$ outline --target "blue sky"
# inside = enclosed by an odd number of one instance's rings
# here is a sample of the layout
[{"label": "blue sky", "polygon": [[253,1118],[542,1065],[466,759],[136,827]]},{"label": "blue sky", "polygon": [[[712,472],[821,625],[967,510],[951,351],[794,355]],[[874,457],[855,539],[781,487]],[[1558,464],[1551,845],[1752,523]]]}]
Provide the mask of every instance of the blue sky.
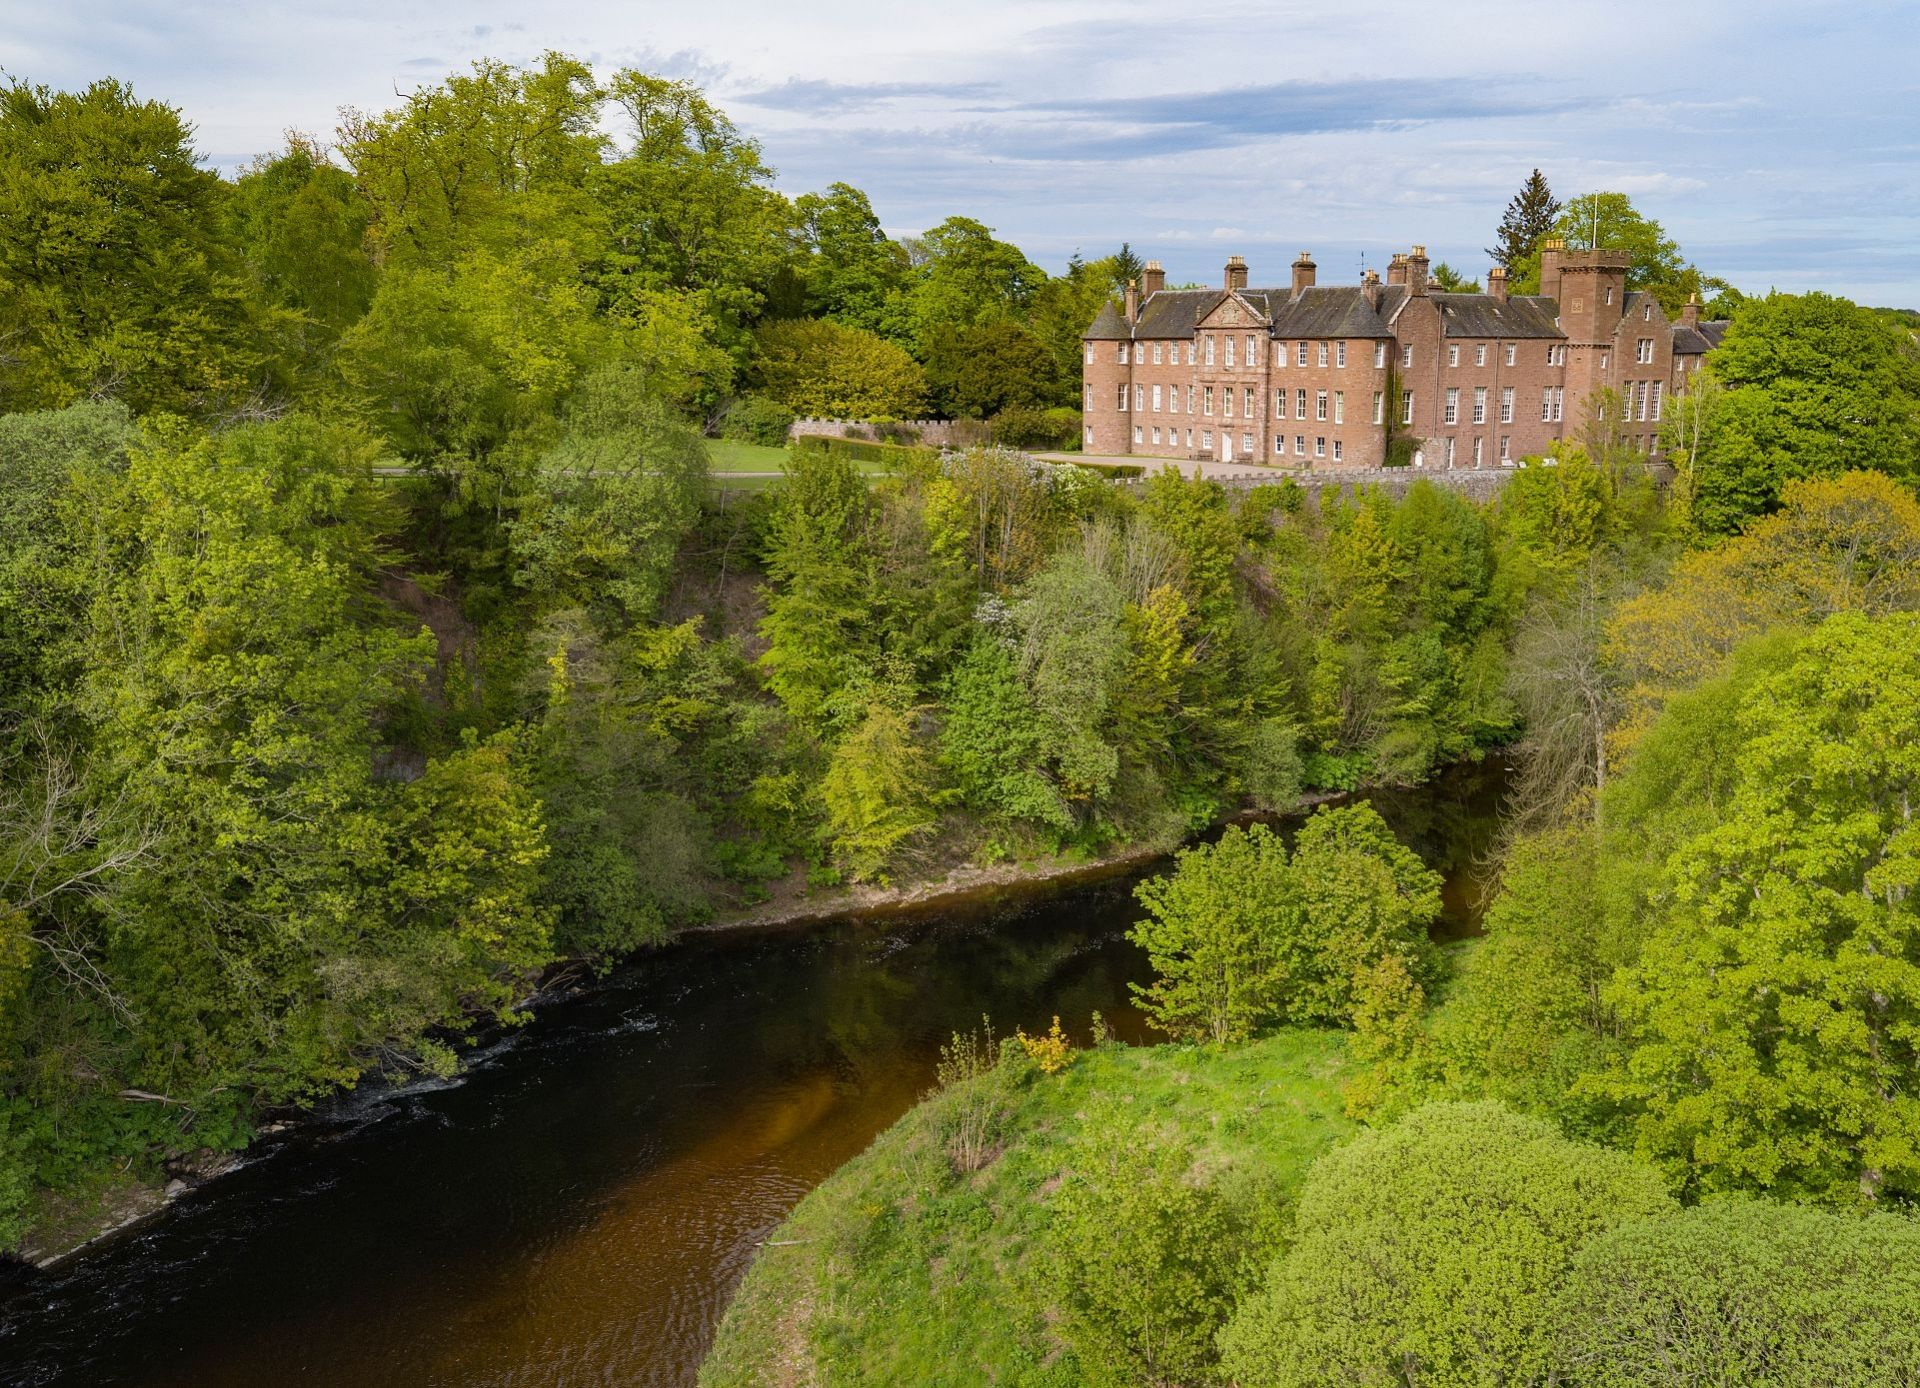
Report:
[{"label": "blue sky", "polygon": [[1920,4],[1701,0],[1205,3],[1048,0],[996,3],[578,0],[550,8],[480,0],[200,3],[195,0],[10,0],[0,27],[0,70],[34,82],[67,87],[110,73],[183,108],[209,161],[227,170],[276,145],[285,128],[331,133],[342,106],[375,108],[482,55],[522,62],[555,47],[608,69],[628,64],[698,80],[763,147],[783,189],[796,194],[840,179],[865,188],[890,231],[916,232],[957,211],[985,221],[1050,269],[1130,243],[1180,279],[1215,282],[1227,254],[1246,255],[1257,282],[1280,281],[1297,250],[1312,249],[1323,281],[1347,281],[1411,243],[1478,275],[1503,205],[1535,164],[1562,195],[1601,188],[1625,191],[1669,228],[1692,259],[1750,291],[1823,289],[1875,303],[1920,305]]}]

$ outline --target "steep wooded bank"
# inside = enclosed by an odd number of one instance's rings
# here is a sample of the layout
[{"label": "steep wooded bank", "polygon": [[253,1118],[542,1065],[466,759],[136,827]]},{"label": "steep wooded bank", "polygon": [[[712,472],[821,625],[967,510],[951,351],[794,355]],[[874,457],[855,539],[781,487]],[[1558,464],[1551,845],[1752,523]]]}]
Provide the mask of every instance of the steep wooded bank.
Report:
[{"label": "steep wooded bank", "polygon": [[[1161,476],[1133,495],[1004,450],[892,451],[860,466],[841,449],[800,448],[774,491],[713,490],[713,452],[780,435],[791,408],[886,417],[930,408],[997,421],[1000,438],[1046,441],[1046,410],[1073,401],[1080,330],[1130,268],[1129,252],[1050,276],[964,216],[900,244],[853,187],[787,200],[751,142],[692,86],[551,56],[526,70],[490,63],[343,124],[333,151],[304,138],[227,181],[199,166],[181,114],[107,79],[74,94],[10,83],[0,104],[0,926],[0,1242],[49,1210],[203,1148],[237,1147],[268,1110],[311,1102],[370,1072],[445,1073],[476,1018],[505,1022],[555,960],[604,964],[775,886],[902,878],[957,862],[1172,842],[1226,811],[1367,780],[1409,780],[1524,733],[1532,753],[1524,815],[1543,824],[1610,772],[1617,700],[1652,710],[1696,638],[1717,652],[1745,628],[1645,645],[1646,672],[1616,691],[1606,615],[1690,545],[1803,510],[1787,483],[1859,466],[1914,476],[1916,388],[1910,337],[1841,300],[1776,295],[1741,310],[1693,411],[1674,422],[1683,485],[1663,505],[1600,412],[1553,466],[1528,466],[1489,508],[1430,486],[1305,501],[1284,483],[1239,496]],[[1639,273],[1671,290],[1694,272],[1655,236]],[[1788,578],[1749,625],[1813,619]],[[1846,578],[1830,605],[1871,607],[1887,584]],[[1894,481],[1823,482],[1885,510]],[[1779,575],[1735,575],[1714,620]],[[1620,199],[1607,226],[1658,230]]]},{"label": "steep wooded bank", "polygon": [[[1136,892],[1145,914],[1132,932],[1156,971],[1137,1001],[1173,1044],[1142,1052],[1112,1048],[1095,1016],[1003,1044],[957,1035],[929,1100],[803,1203],[747,1276],[703,1374],[703,1383],[937,1383],[1270,1385],[1547,1383],[1597,1385],[1896,1383],[1920,1376],[1920,1117],[1913,1090],[1920,1067],[1920,845],[1912,815],[1920,765],[1920,504],[1883,476],[1789,483],[1779,512],[1610,602],[1570,584],[1558,619],[1516,645],[1513,685],[1529,708],[1526,772],[1484,938],[1438,949],[1428,939],[1439,883],[1364,804],[1315,812],[1289,843],[1256,825],[1190,851]],[[1320,1071],[1276,1073],[1273,1062],[1308,1047],[1328,1061]]]}]

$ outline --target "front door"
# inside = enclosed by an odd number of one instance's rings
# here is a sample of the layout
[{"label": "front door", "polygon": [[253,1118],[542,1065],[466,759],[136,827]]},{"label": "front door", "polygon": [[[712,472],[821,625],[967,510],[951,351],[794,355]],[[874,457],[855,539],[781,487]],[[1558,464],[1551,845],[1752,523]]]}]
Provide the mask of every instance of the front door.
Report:
[{"label": "front door", "polygon": [[1220,461],[1224,463],[1232,461],[1232,451],[1231,436],[1229,432],[1223,430],[1220,435]]}]

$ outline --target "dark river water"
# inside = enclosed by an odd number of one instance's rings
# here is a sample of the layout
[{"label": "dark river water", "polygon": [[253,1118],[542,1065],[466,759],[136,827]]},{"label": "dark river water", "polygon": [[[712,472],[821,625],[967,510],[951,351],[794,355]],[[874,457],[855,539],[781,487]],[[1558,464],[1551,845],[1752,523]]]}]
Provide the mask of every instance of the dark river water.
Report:
[{"label": "dark river water", "polygon": [[[850,920],[788,933],[691,937],[637,961],[599,990],[544,1007],[531,1024],[477,1055],[454,1084],[355,1097],[261,1147],[247,1165],[181,1198],[161,1217],[30,1283],[0,1306],[0,1384],[233,1388],[292,1385],[495,1388],[690,1384],[726,1303],[758,1245],[800,1198],[904,1112],[929,1086],[939,1042],[988,1014],[999,1031],[1043,1028],[1055,1013],[1080,1037],[1097,1008],[1123,1039],[1146,1040],[1126,987],[1148,971],[1123,931],[1134,917],[1130,878],[965,904],[914,918]],[[1446,935],[1469,934],[1477,918],[1473,864],[1491,837],[1502,770],[1458,767],[1425,789],[1372,796],[1399,834],[1448,877]]]}]

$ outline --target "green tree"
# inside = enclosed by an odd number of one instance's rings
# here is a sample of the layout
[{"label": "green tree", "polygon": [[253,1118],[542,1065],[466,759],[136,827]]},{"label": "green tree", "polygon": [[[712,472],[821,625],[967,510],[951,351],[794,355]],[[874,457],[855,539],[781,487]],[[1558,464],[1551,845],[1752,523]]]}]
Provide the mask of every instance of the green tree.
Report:
[{"label": "green tree", "polygon": [[766,615],[759,627],[768,647],[759,660],[768,686],[797,721],[818,727],[827,715],[828,705],[874,648],[870,620],[874,596],[869,579],[872,558],[868,534],[871,506],[865,481],[849,462],[825,450],[795,450],[770,521],[765,562],[770,583],[765,591]]},{"label": "green tree", "polygon": [[1250,827],[1230,826],[1218,841],[1179,852],[1175,872],[1143,881],[1134,893],[1146,912],[1128,934],[1147,953],[1156,975],[1151,986],[1132,985],[1132,992],[1156,1027],[1174,1036],[1208,1040],[1218,1045],[1244,1039],[1280,1014],[1287,984],[1275,925],[1294,913],[1294,889],[1285,846],[1264,824]]},{"label": "green tree", "polygon": [[1536,167],[1507,206],[1496,232],[1497,244],[1485,251],[1494,264],[1505,267],[1511,275],[1523,261],[1536,254],[1540,241],[1550,234],[1561,209],[1541,171]]},{"label": "green tree", "polygon": [[865,192],[837,181],[823,194],[806,194],[795,200],[795,214],[808,257],[803,273],[809,314],[877,334],[888,326],[888,301],[901,292],[909,269],[907,252],[884,233]]},{"label": "green tree", "polygon": [[987,419],[1009,408],[1037,408],[1061,403],[1062,389],[1058,362],[1045,344],[1017,322],[999,321],[943,328],[932,334],[925,348],[928,383],[934,405],[944,416]]},{"label": "green tree", "polygon": [[1656,1174],[1618,1153],[1567,1140],[1543,1123],[1483,1103],[1427,1105],[1387,1129],[1369,1131],[1315,1161],[1300,1195],[1291,1244],[1273,1265],[1263,1287],[1244,1301],[1221,1336],[1223,1369],[1244,1388],[1302,1388],[1334,1382],[1384,1385],[1414,1383],[1441,1388],[1549,1381],[1557,1296],[1579,1249],[1612,1227],[1674,1209]]},{"label": "green tree", "polygon": [[1674,436],[1691,489],[1689,522],[1708,539],[1731,534],[1778,505],[1783,487],[1791,480],[1833,476],[1850,470],[1873,469],[1911,485],[1920,475],[1920,358],[1896,328],[1845,300],[1815,293],[1800,296],[1776,294],[1748,303],[1711,357],[1705,373],[1714,384],[1711,410],[1691,434]]},{"label": "green tree", "polygon": [[928,390],[926,374],[905,350],[869,331],[826,319],[777,321],[763,325],[756,334],[757,354],[755,372],[765,394],[801,416],[852,419],[915,417],[925,405]]},{"label": "green tree", "polygon": [[235,407],[266,386],[267,329],[222,226],[223,184],[197,163],[187,127],[175,107],[138,99],[124,83],[104,78],[78,93],[60,93],[14,81],[0,93],[0,341],[0,409],[57,408],[85,398],[120,397],[135,411],[209,415]]},{"label": "green tree", "polygon": [[534,67],[522,68],[486,59],[436,85],[425,83],[408,94],[397,109],[376,115],[350,110],[343,112],[339,149],[372,213],[371,231],[390,266],[420,268],[437,266],[480,250],[502,256],[533,243],[565,243],[576,261],[592,253],[607,233],[586,188],[608,145],[598,126],[606,95],[587,65],[550,51]]},{"label": "green tree", "polygon": [[225,213],[260,299],[287,311],[283,351],[289,356],[295,392],[315,384],[327,361],[332,344],[367,311],[376,286],[377,270],[366,241],[372,210],[358,194],[352,174],[327,162],[325,151],[306,138],[293,134],[283,154],[258,158],[232,185]]},{"label": "green tree", "polygon": [[1696,1191],[1756,1189],[1840,1202],[1871,1202],[1920,1190],[1920,1114],[1903,1094],[1904,1079],[1920,1062],[1920,915],[1911,892],[1920,861],[1910,810],[1920,779],[1920,755],[1910,731],[1920,723],[1920,617],[1841,614],[1827,620],[1799,646],[1787,668],[1765,673],[1740,691],[1737,779],[1711,827],[1678,844],[1667,865],[1669,903],[1634,968],[1621,974],[1605,996],[1631,1023],[1635,1048],[1612,1092],[1636,1106],[1639,1148]]},{"label": "green tree", "polygon": [[1141,1135],[1137,1126],[1112,1110],[1096,1114],[1072,1152],[1072,1172],[1054,1197],[1046,1236],[1046,1285],[1061,1305],[1060,1333],[1072,1350],[1086,1384],[1119,1387],[1204,1381],[1216,1363],[1215,1335],[1232,1311],[1261,1232],[1213,1183],[1202,1184],[1192,1175],[1193,1154],[1180,1143]]},{"label": "green tree", "polygon": [[136,434],[126,408],[115,401],[73,405],[64,410],[0,415],[0,705],[17,719],[46,699],[59,700],[73,675],[74,639],[84,612],[85,593],[81,538],[62,513],[72,493],[75,471],[110,473],[123,467]]},{"label": "green tree", "polygon": [[871,697],[847,734],[833,747],[820,788],[826,835],[838,866],[856,881],[879,877],[889,860],[908,843],[930,831],[936,821],[934,758],[917,731],[915,710],[901,706],[896,695],[884,691]]},{"label": "green tree", "polygon": [[[1654,292],[1668,313],[1676,315],[1687,292],[1679,287],[1688,268],[1676,243],[1659,222],[1643,215],[1624,192],[1593,192],[1574,197],[1560,210],[1550,233],[1564,240],[1571,249],[1627,250],[1631,258],[1626,278],[1626,288]],[[1512,287],[1515,292],[1538,292],[1540,259],[1538,244],[1523,258],[1508,266],[1519,282]]]},{"label": "green tree", "polygon": [[1820,1388],[1841,1384],[1892,1384],[1920,1380],[1920,1333],[1911,1311],[1920,1303],[1920,1225],[1899,1216],[1848,1217],[1759,1201],[1722,1201],[1614,1228],[1589,1242],[1574,1260],[1561,1296],[1554,1357],[1568,1380],[1597,1388],[1647,1388],[1738,1383],[1753,1388]]},{"label": "green tree", "polygon": [[704,490],[708,462],[698,436],[650,393],[643,370],[615,363],[588,374],[568,404],[566,435],[538,462],[530,487],[507,526],[517,565],[514,578],[549,607],[598,605],[618,610],[622,624],[649,618],[665,591],[679,545],[695,519]]},{"label": "green tree", "polygon": [[1445,261],[1434,264],[1430,276],[1433,288],[1441,292],[1456,293],[1482,293],[1480,281],[1455,269]]},{"label": "green tree", "polygon": [[610,245],[595,274],[605,298],[616,309],[632,291],[674,289],[695,293],[727,344],[746,352],[745,331],[770,305],[793,317],[804,307],[803,290],[793,264],[794,209],[770,185],[772,174],[762,160],[759,145],[747,137],[693,85],[625,68],[608,80],[607,93],[625,115],[632,137],[623,152],[596,172],[593,195],[609,221]]},{"label": "green tree", "polygon": [[963,328],[1020,317],[1047,276],[1012,244],[995,239],[990,228],[970,218],[955,215],[907,245],[914,266],[902,307],[905,328],[920,359],[929,361],[937,343]]},{"label": "green tree", "polygon": [[979,631],[946,683],[943,701],[946,713],[940,736],[940,759],[968,804],[976,812],[1034,824],[1063,834],[1072,828],[1072,816],[1053,782],[1045,774],[1044,740],[1013,652],[998,635]]},{"label": "green tree", "polygon": [[1111,581],[1079,555],[1066,551],[1057,556],[1026,585],[1011,612],[1020,636],[1019,666],[1032,702],[1047,757],[1048,769],[1063,798],[1083,811],[1102,805],[1113,791],[1120,757],[1111,737],[1112,706],[1125,663],[1124,599]]}]

